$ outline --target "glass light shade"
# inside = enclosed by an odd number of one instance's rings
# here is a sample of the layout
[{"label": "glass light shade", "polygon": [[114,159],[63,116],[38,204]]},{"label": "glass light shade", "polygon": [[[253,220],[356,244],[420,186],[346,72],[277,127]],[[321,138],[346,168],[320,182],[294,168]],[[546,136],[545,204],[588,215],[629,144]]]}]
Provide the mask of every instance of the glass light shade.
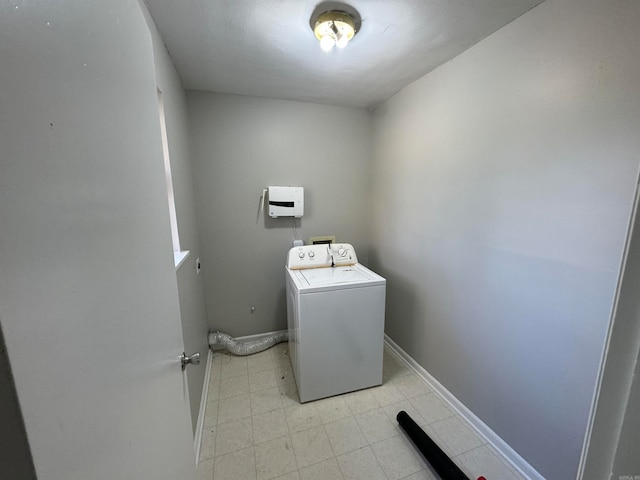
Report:
[{"label": "glass light shade", "polygon": [[346,35],[342,34],[338,34],[338,37],[336,42],[336,46],[340,48],[344,48],[348,43],[349,41],[349,37]]},{"label": "glass light shade", "polygon": [[331,35],[325,35],[321,38],[320,43],[321,49],[327,52],[331,51],[336,43],[334,39]]},{"label": "glass light shade", "polygon": [[317,17],[313,28],[315,35],[320,42],[321,48],[325,51],[331,51],[336,44],[339,48],[344,48],[354,36],[356,32],[355,27],[355,20],[345,12],[331,11],[322,14]]}]

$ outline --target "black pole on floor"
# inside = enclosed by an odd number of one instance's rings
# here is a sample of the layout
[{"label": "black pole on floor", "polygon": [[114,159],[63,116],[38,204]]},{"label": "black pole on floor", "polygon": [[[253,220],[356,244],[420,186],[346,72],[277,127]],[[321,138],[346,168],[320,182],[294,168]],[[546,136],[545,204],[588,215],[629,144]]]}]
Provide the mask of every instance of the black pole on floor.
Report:
[{"label": "black pole on floor", "polygon": [[446,454],[438,446],[415,422],[405,411],[400,411],[396,417],[399,424],[434,469],[443,480],[470,480]]}]

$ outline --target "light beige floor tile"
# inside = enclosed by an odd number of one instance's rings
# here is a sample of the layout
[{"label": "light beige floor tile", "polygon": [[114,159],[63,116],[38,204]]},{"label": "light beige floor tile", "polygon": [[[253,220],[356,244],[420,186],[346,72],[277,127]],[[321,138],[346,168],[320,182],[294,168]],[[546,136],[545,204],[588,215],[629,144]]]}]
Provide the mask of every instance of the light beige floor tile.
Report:
[{"label": "light beige floor tile", "polygon": [[199,456],[199,461],[201,462],[208,459],[214,458],[215,454],[216,427],[212,426],[208,426],[203,428],[201,439],[200,449]]},{"label": "light beige floor tile", "polygon": [[344,478],[336,459],[332,458],[330,459],[302,469],[300,471],[300,476],[301,480],[343,480]]},{"label": "light beige floor tile", "polygon": [[264,413],[283,407],[280,391],[278,388],[274,387],[254,392],[250,394],[251,409],[253,415]]},{"label": "light beige floor tile", "polygon": [[220,388],[219,399],[223,399],[249,393],[249,379],[248,375],[241,375],[228,378],[222,378],[220,382]]},{"label": "light beige floor tile", "polygon": [[442,439],[445,445],[439,445],[448,455],[452,457],[474,449],[486,443],[476,434],[456,415],[430,425],[437,434],[440,439]]},{"label": "light beige floor tile", "polygon": [[220,379],[230,378],[243,375],[248,375],[248,366],[247,359],[243,357],[232,357],[222,361],[220,373]]},{"label": "light beige floor tile", "polygon": [[411,372],[402,362],[396,359],[396,357],[390,354],[391,355],[385,357],[383,361],[383,380],[390,380],[406,375],[410,374]]},{"label": "light beige floor tile", "polygon": [[268,480],[287,473],[298,470],[290,436],[285,436],[255,446],[256,467],[257,473],[257,480]]},{"label": "light beige floor tile", "polygon": [[411,374],[408,370],[401,369],[397,369],[395,366],[391,367],[385,365],[383,368],[383,382],[390,382],[402,376]]},{"label": "light beige floor tile", "polygon": [[344,396],[346,402],[352,414],[355,415],[378,408],[380,406],[378,402],[368,389],[351,393]]},{"label": "light beige floor tile", "polygon": [[300,480],[300,476],[298,471],[295,471],[276,478],[276,479],[273,480]]},{"label": "light beige floor tile", "polygon": [[214,465],[214,480],[256,480],[255,454],[253,446],[245,449],[236,451],[216,458]]},{"label": "light beige floor tile", "polygon": [[218,401],[213,401],[206,403],[205,410],[205,414],[203,422],[203,426],[214,426],[217,424],[218,406]]},{"label": "light beige floor tile", "polygon": [[295,405],[299,405],[300,403],[296,383],[289,383],[291,384],[281,385],[278,387],[279,389],[282,401],[282,405],[285,407]]},{"label": "light beige floor tile", "polygon": [[270,349],[268,350],[273,354],[278,352],[287,351],[288,351],[288,342],[284,341],[286,342],[281,342],[277,344],[276,344]]},{"label": "light beige floor tile", "polygon": [[424,466],[421,459],[407,442],[401,436],[396,436],[377,443],[371,446],[372,449],[389,480],[398,480],[422,470]]},{"label": "light beige floor tile", "polygon": [[409,476],[402,480],[440,480],[440,477],[434,472],[432,472],[428,469],[426,469]]},{"label": "light beige floor tile", "polygon": [[284,409],[280,408],[275,410],[257,415],[252,416],[254,439],[254,443],[257,444],[277,438],[288,435],[289,432],[284,411]]},{"label": "light beige floor tile", "polygon": [[277,384],[275,374],[273,370],[263,372],[253,373],[249,375],[249,387],[251,392],[255,392],[264,389],[277,387]]},{"label": "light beige floor tile", "polygon": [[215,446],[215,451],[217,457],[234,451],[243,449],[253,445],[253,440],[252,419],[249,417],[219,425],[218,424]]},{"label": "light beige floor tile", "polygon": [[249,374],[272,370],[274,369],[274,365],[270,351],[267,350],[247,357],[248,370]]},{"label": "light beige floor tile", "polygon": [[400,411],[404,411],[419,425],[425,423],[422,417],[415,408],[410,402],[409,400],[404,400],[399,402],[382,407],[383,410],[387,415],[390,420],[394,425],[398,425],[397,416]]},{"label": "light beige floor tile", "polygon": [[476,478],[481,475],[489,479],[512,480],[522,480],[522,477],[516,474],[485,445],[457,456],[453,460],[458,466],[462,470],[471,478]]},{"label": "light beige floor tile", "polygon": [[210,381],[216,380],[220,380],[221,370],[221,364],[220,353],[214,352],[211,364],[210,375]]},{"label": "light beige floor tile", "polygon": [[389,347],[385,345],[383,351],[383,359],[386,360],[391,359],[395,359],[396,357],[394,353],[393,354]]},{"label": "light beige floor tile", "polygon": [[410,399],[411,403],[427,424],[430,424],[442,420],[451,416],[454,414],[435,393],[430,393],[422,395]]},{"label": "light beige floor tile", "polygon": [[405,410],[471,479],[480,475],[501,480],[523,480],[462,418],[458,417],[424,381],[386,350],[384,359],[385,385],[305,404],[300,404],[286,343],[249,357],[238,357],[225,353],[214,352],[205,414],[198,469],[198,480],[253,479],[297,480],[366,479],[434,480],[438,478],[399,426],[395,417],[399,411]]},{"label": "light beige floor tile", "polygon": [[285,414],[290,432],[293,433],[308,429],[312,427],[321,425],[322,423],[321,418],[314,403],[308,403],[304,404],[290,406],[285,408]]},{"label": "light beige floor tile", "polygon": [[333,457],[334,455],[330,442],[323,427],[319,426],[292,434],[291,437],[297,462],[299,468],[303,468]]},{"label": "light beige floor tile", "polygon": [[291,365],[291,362],[289,356],[288,348],[288,344],[284,343],[277,345],[270,349],[272,357],[272,361],[273,361],[276,368],[279,366]]},{"label": "light beige floor tile", "polygon": [[381,408],[360,414],[355,417],[357,422],[365,437],[370,444],[376,443],[380,441],[397,435],[400,433],[398,429],[389,419]]},{"label": "light beige floor tile", "polygon": [[411,398],[431,392],[431,390],[424,380],[423,380],[415,374],[410,374],[395,378],[390,382],[404,394],[406,398]]},{"label": "light beige floor tile", "polygon": [[197,467],[197,480],[212,480],[213,478],[214,459],[212,458],[199,463]]},{"label": "light beige floor tile", "polygon": [[378,387],[372,388],[370,390],[372,394],[377,401],[380,406],[383,406],[401,401],[407,399],[397,387],[391,382],[387,382],[382,385]]},{"label": "light beige floor tile", "polygon": [[221,370],[219,367],[219,369],[215,371],[211,370],[209,381],[209,385],[210,387],[212,383],[217,382],[218,382],[218,388],[219,386],[219,382],[221,378]]},{"label": "light beige floor tile", "polygon": [[247,356],[241,356],[233,354],[227,350],[222,350],[219,355],[218,360],[220,364],[222,369],[231,365],[243,364],[247,364]]},{"label": "light beige floor tile", "polygon": [[218,402],[218,424],[222,424],[231,421],[251,416],[251,400],[249,394],[242,395],[223,399]]},{"label": "light beige floor tile", "polygon": [[210,401],[214,401],[218,399],[219,398],[220,388],[220,379],[219,377],[215,379],[210,379],[208,387],[207,396],[207,400]]},{"label": "light beige floor tile", "polygon": [[362,448],[368,444],[367,440],[361,430],[354,417],[348,417],[325,425],[325,430],[329,439],[335,454],[340,455]]},{"label": "light beige floor tile", "polygon": [[383,362],[383,378],[385,373],[392,378],[394,378],[412,373],[412,372],[402,361],[392,358],[390,359],[385,359]]},{"label": "light beige floor tile", "polygon": [[276,366],[274,370],[275,380],[278,385],[286,385],[295,382],[295,379],[292,367],[289,365],[283,365]]},{"label": "light beige floor tile", "polygon": [[330,423],[337,420],[348,417],[352,415],[343,396],[337,396],[324,399],[314,402],[323,423]]},{"label": "light beige floor tile", "polygon": [[386,476],[370,447],[367,446],[355,451],[342,455],[337,458],[340,468],[345,478],[349,480],[387,480]]},{"label": "light beige floor tile", "polygon": [[248,375],[248,371],[247,364],[233,364],[225,367],[224,364],[221,370],[220,379],[232,378],[237,376],[241,376]]}]

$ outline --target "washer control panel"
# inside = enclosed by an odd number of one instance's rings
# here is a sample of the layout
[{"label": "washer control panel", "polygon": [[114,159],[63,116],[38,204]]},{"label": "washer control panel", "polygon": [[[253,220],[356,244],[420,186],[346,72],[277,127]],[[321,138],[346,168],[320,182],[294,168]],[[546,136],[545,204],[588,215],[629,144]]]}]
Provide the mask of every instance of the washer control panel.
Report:
[{"label": "washer control panel", "polygon": [[357,258],[352,245],[344,243],[339,244],[323,244],[294,247],[289,251],[286,265],[290,270],[300,269],[319,268],[350,265],[357,263]]},{"label": "washer control panel", "polygon": [[345,266],[352,265],[357,263],[357,259],[354,248],[351,244],[342,243],[338,244],[330,244],[330,254],[332,261],[332,266]]}]

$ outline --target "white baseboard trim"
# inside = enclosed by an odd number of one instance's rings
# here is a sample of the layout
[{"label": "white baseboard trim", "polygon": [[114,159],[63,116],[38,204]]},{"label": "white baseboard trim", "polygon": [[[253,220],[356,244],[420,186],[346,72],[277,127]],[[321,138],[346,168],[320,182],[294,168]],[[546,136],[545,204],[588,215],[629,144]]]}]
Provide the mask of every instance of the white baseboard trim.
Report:
[{"label": "white baseboard trim", "polygon": [[480,436],[485,439],[490,446],[510,465],[517,471],[527,478],[534,480],[546,480],[535,469],[461,402],[410,356],[387,335],[385,333],[385,343],[391,352],[393,353],[427,383],[432,389],[452,410],[456,412],[469,423]]},{"label": "white baseboard trim", "polygon": [[209,348],[206,362],[206,367],[202,392],[199,411],[195,434],[194,435],[194,446],[196,465],[197,466],[199,462],[199,457],[201,444],[201,440],[204,426],[204,419],[205,417],[209,383],[210,379],[212,362],[213,358],[211,350]]}]

